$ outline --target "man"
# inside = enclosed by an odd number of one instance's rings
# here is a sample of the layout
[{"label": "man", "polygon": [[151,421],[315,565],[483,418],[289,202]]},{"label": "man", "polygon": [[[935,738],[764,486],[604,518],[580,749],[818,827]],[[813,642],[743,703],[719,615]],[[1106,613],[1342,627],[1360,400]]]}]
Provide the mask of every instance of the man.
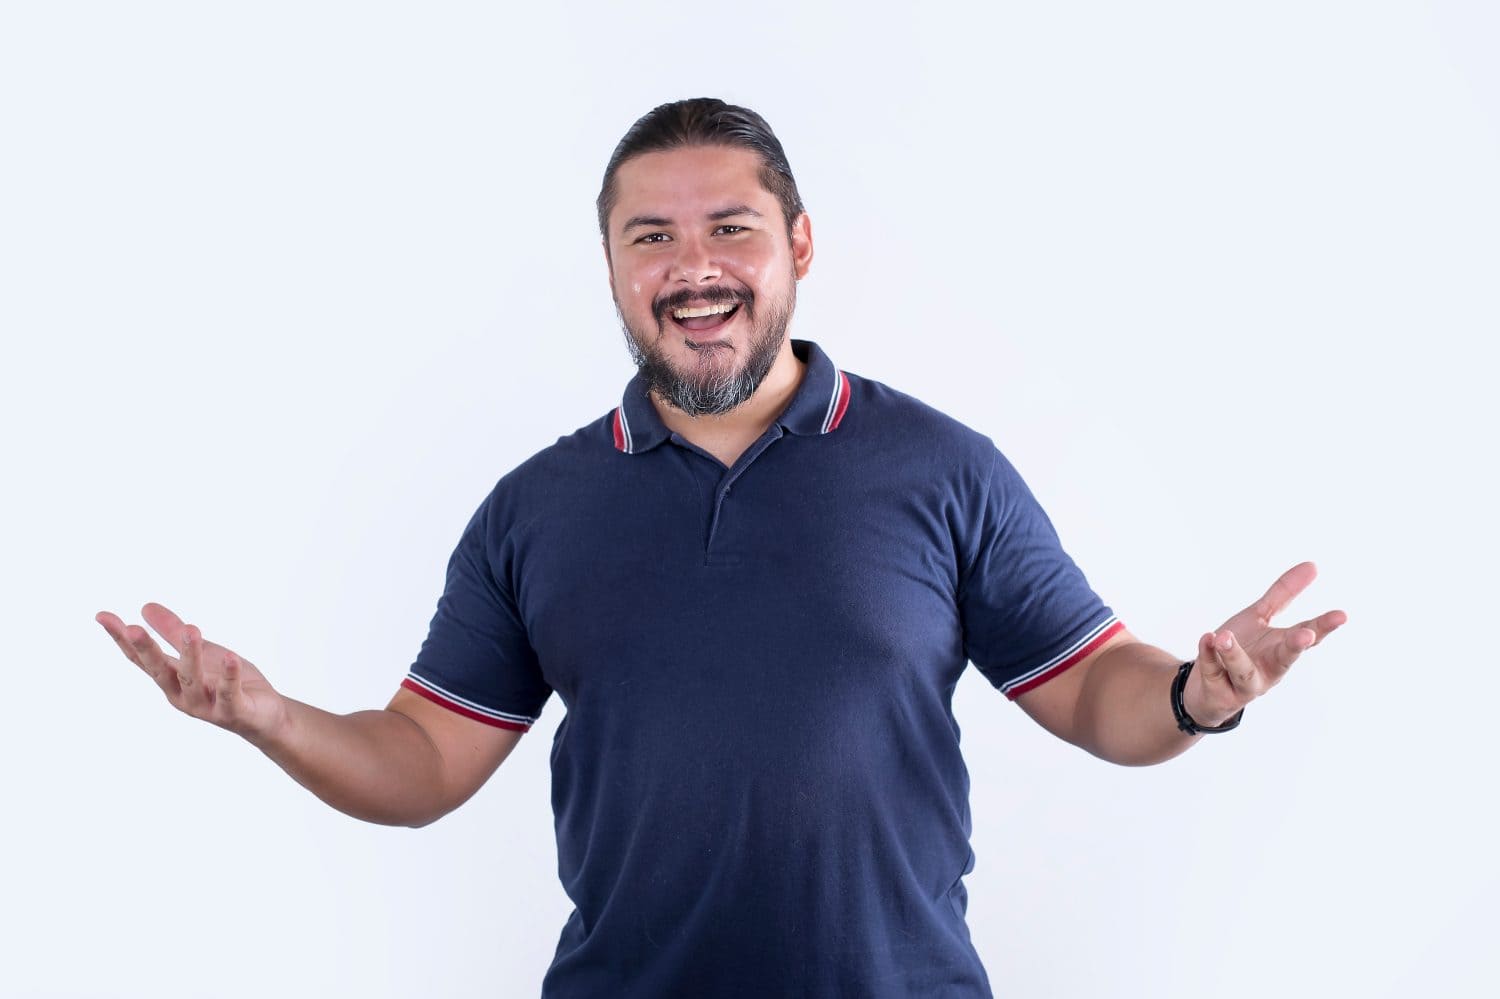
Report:
[{"label": "man", "polygon": [[177,708],[241,734],[331,806],[372,822],[425,826],[467,800],[505,759],[555,690],[567,706],[551,755],[561,880],[575,904],[542,987],[546,996],[989,996],[989,984],[966,928],[963,877],[972,867],[967,777],[950,708],[953,688],[968,661],[1050,732],[1116,764],[1152,764],[1182,753],[1208,730],[1233,728],[1244,707],[1346,618],[1337,610],[1282,630],[1269,620],[1314,578],[1309,562],[1287,571],[1260,600],[1199,640],[1193,663],[1136,640],[1089,587],[1021,479],[989,439],[883,384],[839,370],[815,343],[788,338],[797,286],[813,261],[812,230],[780,143],[756,113],[710,99],[659,106],[630,128],[607,167],[597,206],[611,289],[638,369],[619,406],[506,474],[477,509],[457,544],[427,640],[387,709],[337,716],[279,695],[255,667],[153,603],[142,614],[179,654],[165,655],[145,630],[104,612],[96,618]]}]

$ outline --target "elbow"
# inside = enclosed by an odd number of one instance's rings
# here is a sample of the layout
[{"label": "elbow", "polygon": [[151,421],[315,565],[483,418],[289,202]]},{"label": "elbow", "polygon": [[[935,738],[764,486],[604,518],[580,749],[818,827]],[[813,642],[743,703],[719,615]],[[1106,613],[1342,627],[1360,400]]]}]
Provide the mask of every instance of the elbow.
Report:
[{"label": "elbow", "polygon": [[1112,745],[1102,740],[1081,747],[1097,758],[1120,767],[1139,768],[1161,764],[1177,757],[1190,746],[1191,742],[1173,746],[1145,745],[1135,741],[1122,741]]},{"label": "elbow", "polygon": [[396,824],[415,829],[427,827],[435,823],[453,810],[452,805],[425,812],[416,817],[404,820]]}]

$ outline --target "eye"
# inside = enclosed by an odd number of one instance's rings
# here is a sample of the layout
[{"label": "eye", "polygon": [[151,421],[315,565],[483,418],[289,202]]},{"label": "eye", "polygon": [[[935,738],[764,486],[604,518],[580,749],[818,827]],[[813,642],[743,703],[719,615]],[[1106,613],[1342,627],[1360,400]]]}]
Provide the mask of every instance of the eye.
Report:
[{"label": "eye", "polygon": [[718,232],[723,232],[727,230],[734,230],[728,234],[733,234],[741,231],[745,231],[746,227],[737,225],[728,224],[719,227]]},{"label": "eye", "polygon": [[655,243],[668,238],[667,234],[659,232],[645,234],[634,242],[639,243]]}]

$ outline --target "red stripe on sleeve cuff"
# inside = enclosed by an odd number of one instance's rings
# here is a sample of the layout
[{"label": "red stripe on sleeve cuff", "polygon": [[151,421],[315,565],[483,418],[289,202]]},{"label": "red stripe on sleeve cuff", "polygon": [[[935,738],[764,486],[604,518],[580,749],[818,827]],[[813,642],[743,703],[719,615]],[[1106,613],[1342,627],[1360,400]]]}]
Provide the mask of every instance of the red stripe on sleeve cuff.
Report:
[{"label": "red stripe on sleeve cuff", "polygon": [[1011,701],[1053,678],[1085,659],[1113,636],[1124,629],[1124,623],[1117,620],[1076,651],[1046,671],[1007,691],[1006,695]]},{"label": "red stripe on sleeve cuff", "polygon": [[523,732],[529,731],[529,725],[491,717],[449,700],[407,678],[402,681],[400,686],[460,715],[494,727]]}]

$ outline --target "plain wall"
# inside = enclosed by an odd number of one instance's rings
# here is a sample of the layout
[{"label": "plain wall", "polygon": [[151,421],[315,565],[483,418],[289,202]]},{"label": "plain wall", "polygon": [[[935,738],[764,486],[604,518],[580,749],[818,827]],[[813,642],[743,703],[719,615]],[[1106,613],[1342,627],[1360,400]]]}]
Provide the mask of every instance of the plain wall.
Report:
[{"label": "plain wall", "polygon": [[1491,344],[1500,329],[1500,13],[1482,2],[1009,3],[681,5],[8,3],[0,13],[0,303],[6,712],[0,735],[5,811],[0,993],[21,996],[535,996],[570,908],[556,877],[547,760],[558,700],[473,802],[421,831],[370,826],[331,811],[237,738],[174,712],[91,619],[159,600],[254,662],[288,695],[340,712],[385,705],[421,645],[458,532],[498,477],[532,453],[610,409],[632,371],[608,292],[592,205],[606,158],[628,125],[656,103],[711,94],[761,110],[784,141],[813,222],[816,253],[791,332],[819,342],[840,366],[909,392],[994,437],[1031,484],[1094,586],[1137,636],[1183,655],[1296,561],[1315,559],[1322,575],[1283,622],[1342,607],[1351,621],[1249,710],[1240,729],[1159,768],[1117,769],[1051,738],[970,669],[955,699],[973,785],[972,936],[1000,995],[1033,996],[1493,995],[1497,828],[1490,724],[1500,693],[1489,637],[1495,555]]}]

